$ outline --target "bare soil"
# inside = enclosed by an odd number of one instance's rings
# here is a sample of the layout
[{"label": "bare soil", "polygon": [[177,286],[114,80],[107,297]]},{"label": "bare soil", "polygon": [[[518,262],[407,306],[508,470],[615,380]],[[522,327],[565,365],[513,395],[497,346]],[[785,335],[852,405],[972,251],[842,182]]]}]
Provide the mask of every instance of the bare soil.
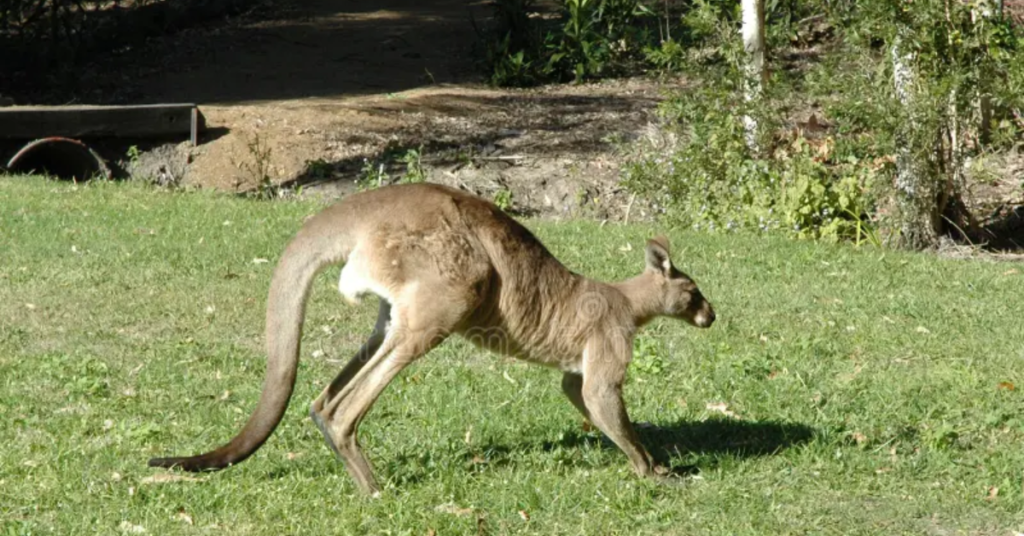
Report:
[{"label": "bare soil", "polygon": [[678,82],[638,78],[579,85],[559,85],[527,90],[502,90],[486,86],[475,63],[479,32],[492,13],[489,3],[443,0],[428,3],[411,0],[308,0],[300,3],[264,5],[239,18],[154,38],[144,46],[123,50],[98,59],[79,79],[75,94],[90,102],[196,102],[200,107],[208,130],[199,147],[159,146],[143,152],[130,168],[133,174],[168,182],[238,191],[255,189],[264,174],[277,185],[301,186],[303,194],[339,195],[351,190],[366,166],[383,162],[394,177],[397,155],[417,149],[427,180],[458,185],[488,197],[510,194],[514,208],[526,213],[553,216],[582,213],[602,218],[623,216],[629,201],[617,185],[620,161],[616,141],[633,139],[646,129],[662,91],[678,86]]},{"label": "bare soil", "polygon": [[575,213],[589,204],[599,208],[602,198],[623,196],[617,187],[619,163],[616,141],[636,137],[650,121],[657,96],[657,85],[647,80],[620,80],[615,82],[580,86],[559,86],[527,91],[496,90],[472,85],[437,85],[386,95],[310,99],[206,108],[204,112],[213,128],[226,128],[228,133],[196,149],[185,182],[238,191],[255,188],[260,174],[253,171],[263,147],[270,150],[268,175],[277,183],[302,187],[304,192],[340,194],[353,190],[355,180],[367,176],[363,169],[383,165],[393,179],[404,172],[396,157],[415,149],[421,156],[419,162],[428,181],[457,185],[489,197],[506,190],[519,210],[548,214]]}]

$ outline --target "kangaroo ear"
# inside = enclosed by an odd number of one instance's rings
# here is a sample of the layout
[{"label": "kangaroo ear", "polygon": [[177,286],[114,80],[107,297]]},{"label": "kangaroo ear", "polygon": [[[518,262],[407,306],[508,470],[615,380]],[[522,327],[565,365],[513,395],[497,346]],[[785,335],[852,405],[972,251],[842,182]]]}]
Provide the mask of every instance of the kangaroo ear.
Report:
[{"label": "kangaroo ear", "polygon": [[663,236],[658,236],[648,241],[646,249],[646,263],[648,268],[661,273],[666,276],[670,275],[672,271],[672,264],[669,251],[669,243],[667,238]]}]

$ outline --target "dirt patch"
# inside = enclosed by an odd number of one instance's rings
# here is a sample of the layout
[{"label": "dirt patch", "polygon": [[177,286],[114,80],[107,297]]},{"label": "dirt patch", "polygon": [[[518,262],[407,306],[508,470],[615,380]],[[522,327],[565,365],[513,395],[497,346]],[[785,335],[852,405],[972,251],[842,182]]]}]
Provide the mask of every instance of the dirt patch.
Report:
[{"label": "dirt patch", "polygon": [[527,212],[552,215],[575,214],[582,210],[600,217],[613,217],[622,210],[617,142],[637,136],[651,120],[660,87],[651,81],[639,79],[577,86],[556,86],[527,91],[505,91],[462,85],[435,86],[381,96],[311,99],[239,106],[203,108],[211,127],[228,129],[228,133],[197,148],[184,182],[230,190],[248,190],[257,186],[256,160],[269,149],[265,167],[274,183],[301,187],[306,194],[341,195],[354,189],[356,180],[367,177],[367,165],[396,179],[402,171],[396,157],[414,149],[426,180],[460,186],[484,196],[508,195],[515,207]]},{"label": "dirt patch", "polygon": [[622,218],[629,200],[618,184],[620,169],[619,143],[639,136],[651,122],[661,86],[645,78],[575,86],[555,86],[527,91],[505,91],[462,85],[434,86],[381,96],[304,99],[241,105],[201,107],[213,138],[192,149],[182,144],[161,146],[142,153],[128,168],[133,175],[159,182],[208,187],[240,192],[254,190],[265,175],[275,184],[294,189],[300,187],[303,195],[343,195],[356,189],[356,181],[384,173],[394,182],[404,173],[400,157],[413,151],[425,180],[458,186],[489,198],[505,196],[513,207],[523,212],[550,216],[583,214],[600,218]]},{"label": "dirt patch", "polygon": [[343,196],[375,165],[395,179],[402,169],[396,158],[414,149],[424,179],[462,187],[504,202],[525,213],[553,216],[584,215],[606,218],[622,218],[630,201],[618,185],[620,161],[617,142],[637,137],[648,127],[661,92],[679,84],[641,78],[523,90],[499,90],[483,85],[473,48],[479,43],[478,31],[491,14],[491,4],[450,0],[422,3],[411,0],[313,2],[264,4],[240,18],[192,28],[94,58],[73,86],[40,93],[14,91],[19,104],[29,95],[38,101],[116,103],[196,102],[209,128],[196,148],[177,143],[138,148],[127,158],[128,144],[108,148],[106,156],[125,160],[123,168],[133,175],[166,184],[193,185],[237,192],[253,190],[265,178],[311,195]]}]

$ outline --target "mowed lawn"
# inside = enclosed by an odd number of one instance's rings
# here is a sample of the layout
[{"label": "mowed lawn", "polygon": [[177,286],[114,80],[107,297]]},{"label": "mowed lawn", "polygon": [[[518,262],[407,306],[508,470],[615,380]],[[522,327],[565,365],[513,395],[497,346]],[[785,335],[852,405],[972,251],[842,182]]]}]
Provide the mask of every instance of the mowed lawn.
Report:
[{"label": "mowed lawn", "polygon": [[263,325],[266,290],[276,259],[303,219],[323,206],[313,201],[259,202],[206,193],[166,193],[131,184],[73,185],[26,177],[0,178],[0,534],[435,534],[1014,534],[1024,528],[1024,266],[791,241],[765,236],[695,234],[644,225],[526,222],[569,268],[598,278],[625,278],[642,269],[644,239],[661,231],[671,236],[676,264],[694,277],[717,309],[718,323],[703,332],[677,322],[657,320],[640,337],[625,393],[645,443],[687,477],[679,487],[662,486],[634,477],[621,453],[584,423],[560,392],[558,372],[487,355],[453,339],[407,370],[385,392],[361,427],[361,440],[386,491],[378,498],[361,497],[306,415],[309,403],[357,348],[373,324],[374,300],[347,306],[335,290],[337,267],[318,277],[308,310],[300,371],[292,406],[274,436],[249,461],[222,472],[194,475],[146,468],[149,456],[197,453],[219,445],[236,434],[254,406],[264,374]]}]

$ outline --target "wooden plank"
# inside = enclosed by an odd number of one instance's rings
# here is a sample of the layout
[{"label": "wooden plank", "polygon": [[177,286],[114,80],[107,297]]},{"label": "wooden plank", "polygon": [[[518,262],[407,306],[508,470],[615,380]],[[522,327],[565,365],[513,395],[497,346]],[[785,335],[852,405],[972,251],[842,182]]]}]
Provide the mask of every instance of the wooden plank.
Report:
[{"label": "wooden plank", "polygon": [[198,144],[198,137],[202,119],[197,108],[192,108],[190,116],[191,123],[190,132],[190,143],[192,147],[196,147]]},{"label": "wooden plank", "polygon": [[0,138],[11,139],[32,139],[50,136],[63,136],[75,138],[90,137],[138,137],[179,135],[190,138],[201,128],[199,114],[192,111],[197,109],[195,104],[162,104],[119,106],[95,106],[89,105],[67,106],[19,106],[0,108]]}]

